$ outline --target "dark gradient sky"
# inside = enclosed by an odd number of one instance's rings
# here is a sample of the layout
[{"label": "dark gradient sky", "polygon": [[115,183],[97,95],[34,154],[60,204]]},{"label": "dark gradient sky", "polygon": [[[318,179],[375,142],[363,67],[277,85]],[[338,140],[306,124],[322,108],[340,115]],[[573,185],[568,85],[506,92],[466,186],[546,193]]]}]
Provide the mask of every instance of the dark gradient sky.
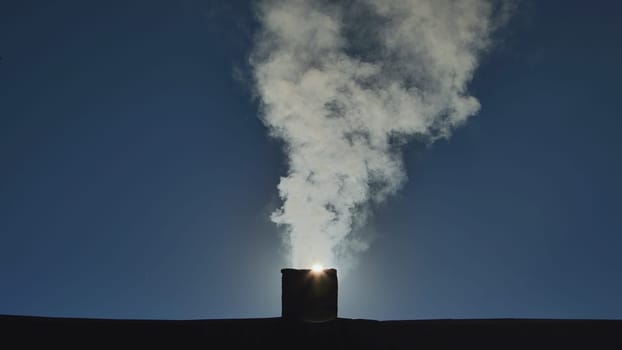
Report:
[{"label": "dark gradient sky", "polygon": [[[254,25],[248,2],[176,1],[4,1],[0,3],[0,305],[0,314],[121,318],[214,318],[279,316],[280,312],[280,268],[284,265],[279,236],[268,215],[279,204],[275,185],[286,170],[280,143],[267,137],[243,77]],[[388,319],[520,317],[557,318],[622,318],[622,203],[622,150],[620,102],[622,63],[622,6],[616,1],[523,1],[496,50],[485,58],[471,87],[483,110],[449,140],[427,149],[412,143],[404,154],[410,181],[400,193],[377,210],[368,227],[376,236],[370,250],[361,256],[359,266],[340,282],[340,317]]]}]

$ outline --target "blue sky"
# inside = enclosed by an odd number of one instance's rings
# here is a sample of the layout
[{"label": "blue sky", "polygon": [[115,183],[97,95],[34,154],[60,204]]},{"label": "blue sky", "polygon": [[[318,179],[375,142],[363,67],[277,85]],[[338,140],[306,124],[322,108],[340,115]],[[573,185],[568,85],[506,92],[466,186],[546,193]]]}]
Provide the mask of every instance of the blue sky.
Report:
[{"label": "blue sky", "polygon": [[[248,2],[222,3],[188,0],[183,2],[137,1],[81,2],[3,2],[0,7],[0,314],[121,318],[210,318],[267,317],[280,315],[280,270],[285,264],[278,231],[267,217],[280,204],[275,185],[287,170],[280,141],[269,138],[243,76],[256,24]],[[426,148],[412,142],[404,155],[409,181],[397,195],[377,208],[367,227],[376,237],[368,251],[361,255],[358,267],[340,281],[340,316],[380,319],[524,317],[545,318],[622,318],[621,210],[622,176],[619,99],[622,59],[620,5],[613,1],[522,2],[495,49],[484,58],[470,89],[482,105],[481,111],[449,139]]]}]

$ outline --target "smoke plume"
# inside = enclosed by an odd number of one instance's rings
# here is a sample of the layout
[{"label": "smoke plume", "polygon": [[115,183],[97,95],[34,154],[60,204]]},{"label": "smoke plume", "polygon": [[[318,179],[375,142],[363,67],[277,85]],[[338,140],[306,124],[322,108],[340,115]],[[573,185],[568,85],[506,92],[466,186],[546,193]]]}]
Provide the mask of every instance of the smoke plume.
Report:
[{"label": "smoke plume", "polygon": [[415,136],[429,142],[448,137],[453,129],[478,112],[480,104],[466,89],[477,67],[479,55],[490,46],[491,35],[507,7],[485,0],[356,0],[348,1],[266,0],[257,5],[257,16],[260,26],[251,60],[256,94],[261,104],[261,118],[273,136],[284,140],[289,168],[287,176],[281,178],[278,188],[283,204],[270,218],[285,230],[292,266],[309,268],[315,262],[342,268],[350,265],[355,254],[367,248],[367,241],[356,232],[364,223],[371,206],[395,193],[406,181],[401,150],[406,141]]}]

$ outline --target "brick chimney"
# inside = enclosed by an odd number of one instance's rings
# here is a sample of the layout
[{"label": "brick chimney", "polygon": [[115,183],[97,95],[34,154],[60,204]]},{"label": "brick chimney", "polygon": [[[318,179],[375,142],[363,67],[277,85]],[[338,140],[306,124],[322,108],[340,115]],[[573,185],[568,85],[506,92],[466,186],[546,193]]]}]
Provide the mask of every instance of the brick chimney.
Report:
[{"label": "brick chimney", "polygon": [[336,269],[325,269],[320,271],[316,271],[307,269],[288,269],[281,269],[282,277],[282,319],[310,322],[323,322],[333,320],[337,318],[337,294],[338,288],[337,273]]}]

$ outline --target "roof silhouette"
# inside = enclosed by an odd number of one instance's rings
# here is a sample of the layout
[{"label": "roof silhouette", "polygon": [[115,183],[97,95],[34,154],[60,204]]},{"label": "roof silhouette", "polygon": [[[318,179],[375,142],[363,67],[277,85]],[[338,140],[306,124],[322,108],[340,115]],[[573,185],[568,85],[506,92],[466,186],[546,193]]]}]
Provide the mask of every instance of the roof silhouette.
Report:
[{"label": "roof silhouette", "polygon": [[501,319],[423,320],[383,321],[340,318],[333,321],[318,323],[308,323],[274,318],[204,320],[130,320],[38,317],[0,315],[1,342],[7,345],[16,340],[19,347],[38,344],[78,347],[108,346],[173,347],[177,348],[188,347],[235,349],[412,349],[448,349],[467,348],[490,349],[542,349],[547,348],[622,349],[622,321],[614,320]]}]

